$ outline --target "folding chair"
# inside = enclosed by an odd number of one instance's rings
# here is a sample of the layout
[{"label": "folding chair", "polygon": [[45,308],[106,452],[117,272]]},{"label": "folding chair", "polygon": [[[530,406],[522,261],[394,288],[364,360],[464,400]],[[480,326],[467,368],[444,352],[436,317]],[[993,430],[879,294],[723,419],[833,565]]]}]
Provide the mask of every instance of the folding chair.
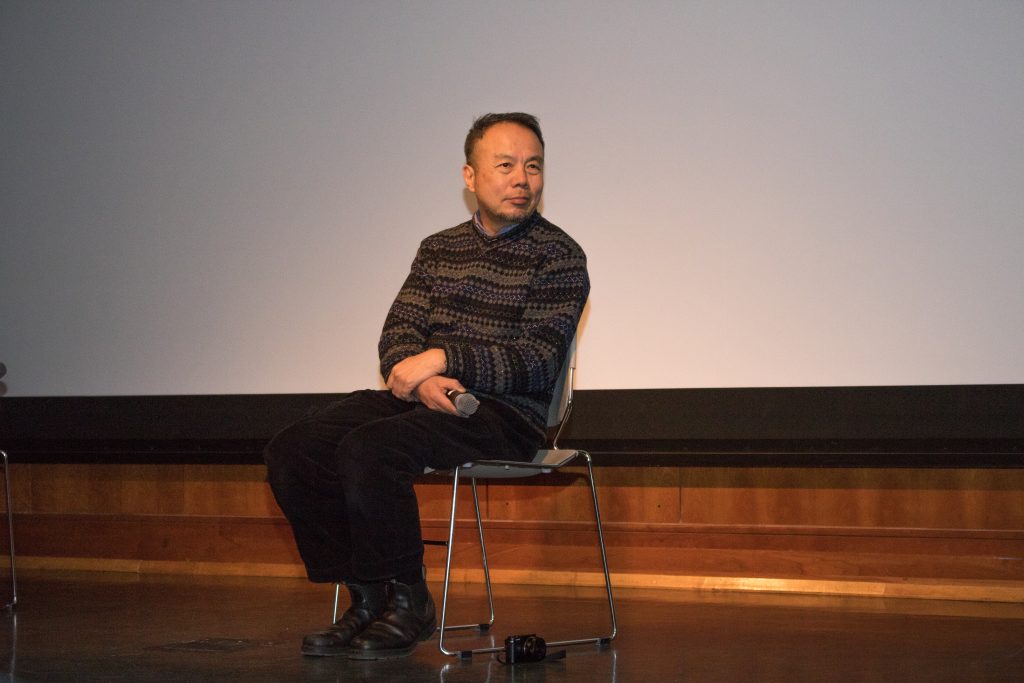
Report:
[{"label": "folding chair", "polygon": [[[447,541],[437,542],[447,546],[447,552],[438,641],[439,650],[445,655],[468,658],[475,654],[502,652],[504,647],[479,648],[467,650],[449,650],[445,645],[445,634],[449,631],[471,628],[486,632],[495,621],[494,604],[477,487],[478,480],[519,479],[555,472],[575,461],[582,460],[586,467],[585,476],[589,484],[596,526],[596,534],[602,562],[610,621],[610,630],[607,635],[582,637],[574,639],[547,642],[548,647],[566,646],[593,643],[605,646],[617,635],[617,625],[605,544],[590,454],[583,450],[559,448],[558,442],[572,409],[576,343],[574,339],[570,346],[563,369],[555,388],[554,397],[548,415],[548,427],[558,427],[551,448],[539,450],[533,460],[525,462],[483,459],[465,463],[450,470],[436,472],[452,477],[451,508]],[[447,625],[448,602],[459,484],[464,478],[470,481],[490,615],[487,623],[464,625]]]}]

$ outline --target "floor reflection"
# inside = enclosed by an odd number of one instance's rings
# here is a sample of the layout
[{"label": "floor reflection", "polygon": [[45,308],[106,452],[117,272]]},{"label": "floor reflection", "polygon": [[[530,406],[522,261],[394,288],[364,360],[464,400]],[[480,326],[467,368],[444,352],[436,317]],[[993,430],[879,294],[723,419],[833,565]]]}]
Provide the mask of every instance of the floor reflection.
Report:
[{"label": "floor reflection", "polygon": [[[301,656],[299,648],[303,634],[323,628],[331,601],[325,589],[300,580],[233,577],[142,576],[126,574],[36,572],[19,577],[19,609],[0,614],[0,680],[150,681],[189,680],[440,682],[604,683],[622,681],[780,681],[905,680],[908,671],[918,680],[1024,680],[1024,605],[813,598],[667,593],[650,590],[616,592],[619,634],[610,646],[583,645],[566,648],[566,657],[508,666],[489,654],[462,660],[442,655],[433,636],[405,659],[378,662]],[[497,622],[489,633],[457,636],[469,646],[502,646],[508,634],[539,633],[549,642],[607,624],[607,605],[601,591],[528,589],[503,586],[496,593]],[[471,612],[479,606],[479,593],[470,586],[455,588],[452,609]]]}]

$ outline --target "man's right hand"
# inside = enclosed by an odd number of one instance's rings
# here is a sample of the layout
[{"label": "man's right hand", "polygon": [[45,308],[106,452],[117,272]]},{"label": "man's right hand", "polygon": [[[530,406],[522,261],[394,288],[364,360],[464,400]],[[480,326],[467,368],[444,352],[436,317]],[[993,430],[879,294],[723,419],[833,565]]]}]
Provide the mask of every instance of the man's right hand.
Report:
[{"label": "man's right hand", "polygon": [[408,401],[414,400],[416,390],[422,383],[431,378],[443,374],[447,368],[447,361],[445,353],[442,349],[433,348],[404,359],[395,365],[390,373],[386,384],[394,396],[400,399]]}]

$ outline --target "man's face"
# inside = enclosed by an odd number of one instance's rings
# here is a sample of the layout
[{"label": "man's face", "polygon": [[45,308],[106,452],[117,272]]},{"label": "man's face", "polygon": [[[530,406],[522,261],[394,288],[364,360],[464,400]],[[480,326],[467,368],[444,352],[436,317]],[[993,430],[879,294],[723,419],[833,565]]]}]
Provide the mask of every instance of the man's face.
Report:
[{"label": "man's face", "polygon": [[463,167],[465,186],[476,195],[482,226],[493,235],[503,227],[522,221],[535,211],[540,201],[543,188],[543,149],[537,136],[527,128],[513,122],[501,122],[491,126],[475,145],[470,162]]}]

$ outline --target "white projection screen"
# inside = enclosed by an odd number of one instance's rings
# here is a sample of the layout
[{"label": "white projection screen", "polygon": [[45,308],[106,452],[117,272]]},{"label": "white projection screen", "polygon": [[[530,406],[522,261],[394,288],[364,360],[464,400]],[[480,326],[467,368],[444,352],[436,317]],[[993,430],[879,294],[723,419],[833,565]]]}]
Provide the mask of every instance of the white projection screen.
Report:
[{"label": "white projection screen", "polygon": [[587,252],[593,287],[580,334],[580,389],[1023,383],[1024,372],[1024,3],[1014,1],[594,2],[163,0],[4,0],[0,7],[0,359],[7,367],[7,396],[44,396],[334,392],[378,385],[376,343],[384,317],[423,236],[465,220],[474,206],[461,181],[462,140],[474,116],[490,111],[524,110],[539,116],[548,143],[544,215],[576,237]]}]

